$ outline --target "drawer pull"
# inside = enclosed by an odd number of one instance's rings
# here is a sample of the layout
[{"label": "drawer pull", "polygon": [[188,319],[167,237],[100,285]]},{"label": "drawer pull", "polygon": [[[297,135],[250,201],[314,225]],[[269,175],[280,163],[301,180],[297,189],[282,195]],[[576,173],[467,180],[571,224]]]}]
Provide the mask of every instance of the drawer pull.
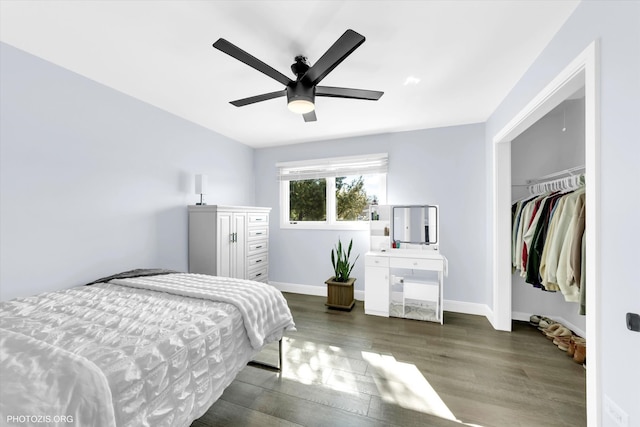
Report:
[{"label": "drawer pull", "polygon": [[259,259],[254,262],[257,263],[264,261],[261,259]]},{"label": "drawer pull", "polygon": [[255,235],[261,235],[264,233],[260,232],[256,232]]},{"label": "drawer pull", "polygon": [[257,277],[262,275],[262,273],[257,273],[256,276]]},{"label": "drawer pull", "polygon": [[262,248],[262,245],[257,245],[259,246],[255,246],[255,249],[259,249]]}]

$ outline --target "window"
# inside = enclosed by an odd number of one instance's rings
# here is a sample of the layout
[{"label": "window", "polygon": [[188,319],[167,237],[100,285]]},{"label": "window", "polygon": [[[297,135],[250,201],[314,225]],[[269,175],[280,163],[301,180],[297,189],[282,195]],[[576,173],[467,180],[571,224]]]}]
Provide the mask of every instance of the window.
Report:
[{"label": "window", "polygon": [[327,199],[326,184],[326,180],[324,179],[299,180],[289,181],[289,221],[326,221],[327,217],[326,201]]},{"label": "window", "polygon": [[366,229],[369,218],[368,208],[371,203],[386,204],[386,178],[388,158],[386,154],[321,159],[308,161],[278,163],[281,199],[281,227],[288,228],[362,229]]}]

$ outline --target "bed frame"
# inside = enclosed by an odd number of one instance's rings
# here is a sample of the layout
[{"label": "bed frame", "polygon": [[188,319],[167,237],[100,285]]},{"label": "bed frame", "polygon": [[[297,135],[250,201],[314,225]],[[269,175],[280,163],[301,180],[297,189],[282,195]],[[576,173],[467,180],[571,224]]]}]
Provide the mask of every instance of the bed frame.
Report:
[{"label": "bed frame", "polygon": [[282,363],[282,337],[278,343],[278,365],[273,365],[265,362],[254,360],[248,362],[248,365],[251,366],[271,371],[276,372],[281,372],[283,364]]}]

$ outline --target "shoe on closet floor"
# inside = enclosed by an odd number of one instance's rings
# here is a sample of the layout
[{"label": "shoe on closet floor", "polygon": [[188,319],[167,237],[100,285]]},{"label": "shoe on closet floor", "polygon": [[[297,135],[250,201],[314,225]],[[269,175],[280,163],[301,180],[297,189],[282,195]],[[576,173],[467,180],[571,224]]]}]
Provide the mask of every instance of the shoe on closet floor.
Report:
[{"label": "shoe on closet floor", "polygon": [[534,314],[535,315],[531,315],[530,318],[529,323],[533,326],[538,327],[543,316]]},{"label": "shoe on closet floor", "polygon": [[567,352],[572,338],[572,336],[558,336],[553,339],[553,343],[557,346],[559,350]]},{"label": "shoe on closet floor", "polygon": [[575,350],[574,354],[573,359],[576,363],[583,364],[585,363],[586,355],[586,341],[584,342],[580,342],[576,341]]},{"label": "shoe on closet floor", "polygon": [[560,323],[555,323],[550,325],[546,328],[542,329],[543,334],[546,335],[554,332],[562,326]]},{"label": "shoe on closet floor", "polygon": [[559,323],[547,317],[542,316],[540,319],[538,329],[543,331],[549,327],[554,324],[555,324]]},{"label": "shoe on closet floor", "polygon": [[584,344],[587,341],[583,338],[575,335],[571,337],[571,338],[569,346],[567,350],[567,354],[568,356],[573,358],[573,357],[575,353],[576,343],[579,342]]},{"label": "shoe on closet floor", "polygon": [[570,337],[573,335],[571,331],[567,328],[561,325],[557,328],[550,332],[546,331],[545,330],[545,334],[548,339],[552,340],[558,337],[564,337],[566,336]]}]

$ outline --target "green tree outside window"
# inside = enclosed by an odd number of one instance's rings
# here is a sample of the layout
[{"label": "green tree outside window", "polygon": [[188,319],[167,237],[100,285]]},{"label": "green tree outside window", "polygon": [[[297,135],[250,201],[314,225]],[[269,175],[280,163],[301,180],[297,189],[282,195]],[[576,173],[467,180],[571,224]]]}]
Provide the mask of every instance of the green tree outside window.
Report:
[{"label": "green tree outside window", "polygon": [[336,177],[336,199],[337,221],[360,221],[368,219],[368,206],[371,202],[364,187],[364,180],[362,175],[348,182],[349,177]]},{"label": "green tree outside window", "polygon": [[326,179],[316,179],[314,180],[308,180],[290,181],[290,221],[325,221],[327,216],[326,209]]}]

